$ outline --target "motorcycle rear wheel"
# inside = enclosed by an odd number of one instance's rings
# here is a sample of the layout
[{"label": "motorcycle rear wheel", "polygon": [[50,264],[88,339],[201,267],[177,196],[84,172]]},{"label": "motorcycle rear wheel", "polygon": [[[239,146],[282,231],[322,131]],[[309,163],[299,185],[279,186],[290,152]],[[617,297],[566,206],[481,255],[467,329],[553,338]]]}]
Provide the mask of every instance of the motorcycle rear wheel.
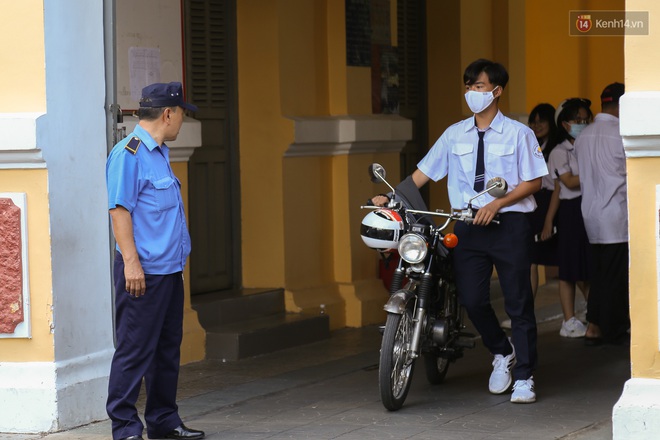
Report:
[{"label": "motorcycle rear wheel", "polygon": [[415,360],[410,355],[412,335],[414,327],[413,323],[412,308],[408,307],[403,314],[388,314],[381,346],[379,369],[379,385],[381,400],[385,408],[392,412],[401,408],[407,396],[412,380]]},{"label": "motorcycle rear wheel", "polygon": [[430,353],[424,355],[424,361],[427,379],[429,383],[434,385],[439,384],[443,382],[448,370],[450,361],[448,359],[440,357]]}]

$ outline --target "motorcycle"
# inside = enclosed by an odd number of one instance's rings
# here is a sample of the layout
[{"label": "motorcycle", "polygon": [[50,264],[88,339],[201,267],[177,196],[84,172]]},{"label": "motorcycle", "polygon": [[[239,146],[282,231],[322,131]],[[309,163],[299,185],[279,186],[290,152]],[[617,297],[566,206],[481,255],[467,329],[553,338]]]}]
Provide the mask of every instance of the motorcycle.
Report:
[{"label": "motorcycle", "polygon": [[[472,222],[474,218],[473,200],[487,193],[494,197],[503,197],[507,191],[507,184],[504,179],[496,177],[488,181],[484,190],[470,200],[467,208],[446,213],[440,210],[429,211],[410,175],[394,189],[387,181],[385,169],[375,162],[369,168],[372,183],[384,182],[390,189],[390,201],[386,207],[360,206],[373,210],[364,217],[361,228],[362,238],[366,245],[381,252],[398,251],[400,259],[392,277],[389,299],[384,307],[387,317],[383,332],[379,364],[379,387],[382,404],[391,412],[401,408],[407,396],[412,380],[416,360],[422,355],[427,380],[433,385],[443,382],[450,364],[462,357],[465,349],[475,347],[476,336],[465,331],[465,312],[459,303],[454,278],[452,250],[458,243],[457,235],[443,232],[454,221]],[[434,218],[444,219],[439,225],[435,225]],[[492,222],[499,223],[497,216]]]}]

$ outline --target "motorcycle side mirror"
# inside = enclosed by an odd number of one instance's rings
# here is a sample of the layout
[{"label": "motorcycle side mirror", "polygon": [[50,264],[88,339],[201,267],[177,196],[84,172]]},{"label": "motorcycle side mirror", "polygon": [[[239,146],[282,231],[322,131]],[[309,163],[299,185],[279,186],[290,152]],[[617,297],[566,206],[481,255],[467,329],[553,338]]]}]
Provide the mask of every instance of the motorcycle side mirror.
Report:
[{"label": "motorcycle side mirror", "polygon": [[486,187],[489,194],[493,197],[498,198],[502,197],[507,194],[508,184],[504,178],[498,177],[494,177],[487,182]]},{"label": "motorcycle side mirror", "polygon": [[383,182],[389,187],[392,192],[391,199],[390,203],[394,202],[395,189],[387,182],[386,177],[386,173],[385,168],[381,165],[377,163],[372,163],[369,167],[369,173],[371,177],[371,182],[378,183]]},{"label": "motorcycle side mirror", "polygon": [[386,172],[383,166],[377,163],[372,163],[369,167],[369,172],[371,179],[372,183],[377,183],[384,182],[386,177]]}]

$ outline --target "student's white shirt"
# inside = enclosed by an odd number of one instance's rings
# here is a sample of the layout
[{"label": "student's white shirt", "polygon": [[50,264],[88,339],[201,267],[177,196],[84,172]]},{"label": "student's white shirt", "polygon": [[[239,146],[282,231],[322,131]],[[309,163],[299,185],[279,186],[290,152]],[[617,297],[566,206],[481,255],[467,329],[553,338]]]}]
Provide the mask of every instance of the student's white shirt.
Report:
[{"label": "student's white shirt", "polygon": [[[499,110],[484,135],[485,171],[485,182],[494,177],[501,177],[506,180],[510,191],[517,187],[521,182],[533,180],[548,173],[546,164],[541,149],[533,132],[528,126],[504,116]],[[447,176],[449,199],[453,209],[462,209],[467,207],[469,200],[477,194],[473,187],[475,175],[478,138],[474,117],[470,117],[449,127],[435,143],[424,158],[418,163],[418,169],[431,179],[437,181]],[[536,207],[535,199],[531,195],[503,209],[499,212],[532,212]],[[476,208],[483,206],[495,199],[488,193],[473,201],[472,206]]]},{"label": "student's white shirt", "polygon": [[586,127],[575,142],[575,147],[583,196],[581,207],[589,242],[593,244],[610,244],[628,242],[627,177],[625,151],[619,129],[619,119],[611,114],[599,113],[592,124]]},{"label": "student's white shirt", "polygon": [[568,188],[558,177],[570,171],[574,175],[578,175],[579,171],[577,165],[577,160],[575,156],[575,150],[573,145],[569,140],[565,140],[554,148],[550,154],[548,165],[549,171],[553,178],[560,181],[560,191],[559,198],[562,200],[569,200],[577,198],[582,194],[579,186],[575,188]]}]

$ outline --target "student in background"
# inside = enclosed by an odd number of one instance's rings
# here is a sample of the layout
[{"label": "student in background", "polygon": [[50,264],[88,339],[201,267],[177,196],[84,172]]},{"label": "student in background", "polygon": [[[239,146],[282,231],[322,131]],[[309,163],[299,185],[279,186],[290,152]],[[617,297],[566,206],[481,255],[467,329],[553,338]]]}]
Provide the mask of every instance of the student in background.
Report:
[{"label": "student in background", "polygon": [[[554,236],[553,228],[555,225],[553,220],[546,222],[546,216],[550,206],[555,185],[553,176],[549,174],[542,177],[542,188],[534,194],[538,209],[528,215],[532,228],[532,233],[536,235],[538,239],[532,244],[532,255],[531,278],[533,291],[535,295],[538,288],[538,265],[553,266],[558,265],[557,252],[557,241]],[[556,110],[551,104],[545,103],[536,106],[530,114],[528,123],[536,135],[543,153],[546,164],[552,151],[557,144],[559,134],[554,117]]]},{"label": "student in background", "polygon": [[558,235],[559,287],[560,301],[564,318],[560,331],[560,336],[570,338],[580,338],[586,335],[586,326],[575,315],[575,302],[576,286],[578,286],[587,300],[589,293],[589,258],[588,241],[581,211],[581,196],[579,175],[573,144],[580,133],[593,119],[589,99],[572,98],[562,102],[557,108],[556,119],[560,143],[555,147],[550,155],[548,166],[550,174],[555,178],[555,188],[553,197],[559,198],[559,204],[551,203],[546,218],[546,225],[550,225],[556,216]]},{"label": "student in background", "polygon": [[[557,240],[553,231],[555,224],[554,219],[550,219],[549,224],[546,224],[546,215],[551,203],[560,203],[558,198],[552,199],[555,184],[553,176],[549,174],[542,177],[542,188],[533,195],[537,205],[536,210],[527,214],[534,239],[532,243],[531,256],[531,279],[533,295],[536,296],[539,280],[538,265],[553,266],[558,266],[557,251]],[[557,144],[558,132],[555,120],[555,109],[550,103],[540,103],[529,113],[528,126],[533,130],[542,151],[546,164],[551,152]],[[511,319],[504,319],[500,325],[504,328],[511,329]]]},{"label": "student in background", "polygon": [[619,129],[619,99],[624,93],[624,84],[614,83],[606,86],[601,95],[602,112],[597,115],[593,124],[589,126],[575,144],[583,194],[582,211],[594,262],[592,277],[592,290],[588,300],[587,317],[589,324],[585,341],[594,345],[602,341],[617,344],[627,341],[630,326],[629,305],[627,176],[625,151]]}]

